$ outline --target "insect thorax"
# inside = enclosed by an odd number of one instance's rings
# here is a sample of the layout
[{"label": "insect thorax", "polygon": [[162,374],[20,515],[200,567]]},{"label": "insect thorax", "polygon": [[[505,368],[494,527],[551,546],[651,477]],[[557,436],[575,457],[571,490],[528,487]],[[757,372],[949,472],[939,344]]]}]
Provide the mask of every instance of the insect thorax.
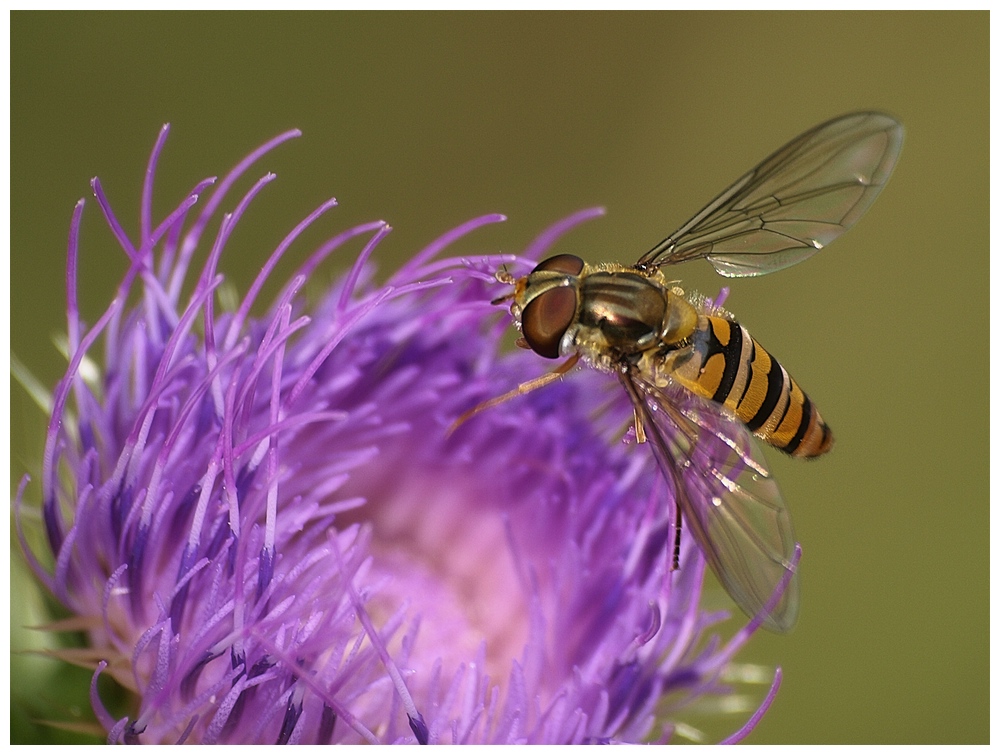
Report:
[{"label": "insect thorax", "polygon": [[658,272],[651,275],[627,268],[595,270],[581,277],[579,287],[579,307],[576,321],[566,332],[563,344],[564,352],[577,351],[591,366],[606,371],[614,371],[629,365],[637,366],[653,358],[661,364],[668,353],[685,350],[698,325],[699,312],[680,289],[670,287]]}]

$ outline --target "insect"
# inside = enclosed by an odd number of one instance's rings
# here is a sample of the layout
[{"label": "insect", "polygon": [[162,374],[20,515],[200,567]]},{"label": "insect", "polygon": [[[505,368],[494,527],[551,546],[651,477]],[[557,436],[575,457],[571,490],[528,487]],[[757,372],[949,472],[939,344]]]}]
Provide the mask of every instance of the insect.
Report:
[{"label": "insect", "polygon": [[494,302],[511,301],[511,312],[522,336],[517,344],[549,359],[568,357],[557,369],[476,407],[458,420],[554,381],[581,360],[590,366],[617,376],[633,404],[636,441],[649,443],[661,473],[676,493],[674,567],[678,562],[682,522],[695,539],[721,584],[740,608],[751,617],[761,615],[764,627],[784,633],[796,622],[799,601],[794,552],[796,543],[788,510],[752,436],[792,456],[810,458],[829,451],[834,437],[812,402],[782,366],[732,316],[703,296],[687,293],[664,276],[663,268],[703,257],[724,277],[747,277],[767,274],[800,262],[830,243],[863,216],[887,181],[901,150],[904,129],[895,119],[877,112],[858,112],[833,119],[801,134],[732,184],[680,228],[630,265],[590,265],[575,255],[561,254],[542,261],[527,276],[516,278],[502,270],[497,280],[514,286],[513,292]]}]

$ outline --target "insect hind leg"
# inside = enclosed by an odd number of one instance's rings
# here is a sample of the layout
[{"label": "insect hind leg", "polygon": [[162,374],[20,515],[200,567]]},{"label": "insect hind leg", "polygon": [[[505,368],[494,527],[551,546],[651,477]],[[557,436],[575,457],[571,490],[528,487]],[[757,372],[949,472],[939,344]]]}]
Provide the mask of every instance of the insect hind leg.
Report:
[{"label": "insect hind leg", "polygon": [[675,571],[679,569],[680,550],[682,533],[682,514],[680,506],[676,506],[676,510],[675,533],[673,555],[671,569]]},{"label": "insect hind leg", "polygon": [[620,379],[626,390],[632,403],[634,412],[636,440],[638,444],[646,443],[650,436],[644,428],[649,425],[654,452],[667,480],[673,485],[676,499],[674,508],[675,514],[674,529],[675,533],[671,563],[671,570],[678,570],[683,526],[681,499],[687,495],[682,482],[679,471],[668,459],[682,459],[682,466],[689,466],[699,435],[698,427],[688,419],[671,404],[665,401],[657,404],[680,432],[669,444],[651,418],[641,390],[636,384],[632,374],[626,369],[621,372]]},{"label": "insect hind leg", "polygon": [[[677,448],[675,453],[683,458],[685,465],[689,464],[699,436],[697,427],[672,405],[664,403],[662,407],[675,425],[683,435],[687,443],[687,448]],[[679,499],[676,511],[675,536],[673,558],[673,570],[679,569],[679,564],[682,528],[682,507]],[[679,477],[674,480],[678,499],[686,494],[681,488],[681,483]]]}]

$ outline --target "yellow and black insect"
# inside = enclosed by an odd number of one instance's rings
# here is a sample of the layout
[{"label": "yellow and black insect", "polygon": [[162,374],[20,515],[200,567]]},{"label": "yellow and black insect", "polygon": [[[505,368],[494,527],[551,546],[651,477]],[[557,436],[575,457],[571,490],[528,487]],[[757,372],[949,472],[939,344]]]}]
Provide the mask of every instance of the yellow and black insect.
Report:
[{"label": "yellow and black insect", "polygon": [[875,111],[841,116],[803,133],[735,182],[674,233],[629,266],[611,264],[591,266],[575,255],[561,254],[542,261],[527,275],[516,279],[504,271],[496,276],[515,290],[495,303],[511,300],[511,312],[523,336],[518,344],[546,358],[569,357],[558,369],[471,410],[466,416],[552,382],[582,359],[592,367],[617,375],[634,406],[636,440],[649,442],[661,472],[676,493],[674,556],[676,566],[683,519],[723,586],[742,610],[774,631],[788,631],[796,622],[798,607],[794,533],[788,511],[751,435],[795,457],[814,457],[829,451],[834,437],[814,405],[784,368],[728,313],[704,297],[687,293],[663,276],[662,267],[705,257],[723,277],[746,277],[767,274],[802,261],[833,241],[865,213],[889,178],[901,149],[904,129],[895,119]]}]

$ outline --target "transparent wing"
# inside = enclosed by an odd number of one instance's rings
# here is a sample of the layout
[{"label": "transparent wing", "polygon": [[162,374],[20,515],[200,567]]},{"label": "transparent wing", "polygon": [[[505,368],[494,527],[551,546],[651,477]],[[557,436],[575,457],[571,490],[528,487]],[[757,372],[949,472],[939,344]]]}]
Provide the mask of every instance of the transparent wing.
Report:
[{"label": "transparent wing", "polygon": [[682,516],[682,537],[693,535],[718,579],[738,606],[750,617],[761,615],[765,628],[784,633],[794,626],[798,612],[798,582],[795,570],[795,541],[792,523],[777,486],[767,470],[759,447],[743,424],[715,403],[698,397],[677,386],[659,388],[643,381],[640,377],[624,373],[620,376],[633,402],[661,472],[674,487]]},{"label": "transparent wing", "polygon": [[888,180],[899,155],[903,140],[903,126],[891,117],[877,112],[862,112],[842,116],[811,129],[790,142],[730,186],[677,231],[650,250],[636,263],[637,267],[650,268],[706,257],[722,276],[737,277],[763,275],[792,265],[814,254],[849,228],[866,212]]}]

